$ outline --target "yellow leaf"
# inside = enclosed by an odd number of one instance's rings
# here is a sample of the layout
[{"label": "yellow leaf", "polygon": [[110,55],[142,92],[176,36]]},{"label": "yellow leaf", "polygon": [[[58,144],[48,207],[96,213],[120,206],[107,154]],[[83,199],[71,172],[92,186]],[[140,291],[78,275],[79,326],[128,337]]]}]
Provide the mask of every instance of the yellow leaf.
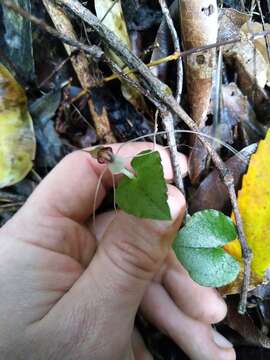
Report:
[{"label": "yellow leaf", "polygon": [[[127,29],[126,24],[122,10],[121,1],[107,0],[95,0],[95,8],[97,16],[102,22],[105,26],[109,28],[130,50],[132,48],[131,43]],[[121,89],[122,93],[126,100],[130,102],[138,111],[145,111],[146,105],[142,96],[139,92],[130,87],[125,81],[121,80]],[[126,68],[124,63],[113,51],[108,51],[108,55],[122,68]],[[128,75],[134,80],[137,80],[136,76],[133,74]]]},{"label": "yellow leaf", "polygon": [[[258,150],[251,158],[248,171],[243,180],[242,188],[238,194],[238,203],[243,220],[244,228],[248,243],[253,252],[252,270],[255,274],[263,279],[265,272],[270,265],[270,130],[269,130],[265,139],[259,143]],[[239,258],[241,253],[240,245],[238,240],[226,245],[225,249],[233,255]]]},{"label": "yellow leaf", "polygon": [[28,111],[27,110],[27,99],[24,90],[16,81],[5,67],[0,63],[0,188],[12,185],[22,180],[32,168],[32,163],[35,153],[36,146],[32,120]]}]

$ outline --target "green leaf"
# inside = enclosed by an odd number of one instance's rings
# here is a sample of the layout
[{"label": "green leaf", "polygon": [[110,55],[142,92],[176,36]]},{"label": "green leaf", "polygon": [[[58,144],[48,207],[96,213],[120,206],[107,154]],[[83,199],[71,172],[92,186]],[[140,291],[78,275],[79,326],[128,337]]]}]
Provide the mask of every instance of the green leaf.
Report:
[{"label": "green leaf", "polygon": [[202,286],[216,287],[220,287],[230,283],[235,280],[240,270],[238,262],[221,248],[195,248],[181,247],[177,252],[177,257],[182,264],[188,271],[192,279]]},{"label": "green leaf", "polygon": [[141,218],[146,218],[160,220],[171,220],[170,210],[167,201],[167,188],[162,167],[160,155],[158,152],[144,151],[136,156],[131,163],[132,167],[135,171],[136,175],[133,179],[124,176],[117,187],[116,194],[116,201],[119,207],[126,212]]},{"label": "green leaf", "polygon": [[205,210],[197,212],[193,215],[187,223],[185,227],[182,228],[179,234],[181,238],[182,246],[197,248],[210,248],[223,246],[229,242],[235,240],[237,236],[236,228],[232,220],[221,212],[214,210]]},{"label": "green leaf", "polygon": [[228,284],[235,280],[240,270],[239,263],[230,255],[223,250],[222,246],[235,239],[237,235],[235,226],[231,219],[222,213],[215,210],[205,210],[197,213],[192,216],[178,234],[173,246],[176,255],[179,260],[187,270],[194,281],[203,286],[220,287]]}]

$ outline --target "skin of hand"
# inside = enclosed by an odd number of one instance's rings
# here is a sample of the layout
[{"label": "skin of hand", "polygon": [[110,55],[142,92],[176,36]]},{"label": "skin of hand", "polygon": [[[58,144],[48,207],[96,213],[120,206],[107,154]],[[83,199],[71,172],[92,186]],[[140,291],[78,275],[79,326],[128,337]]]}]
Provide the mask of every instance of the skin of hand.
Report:
[{"label": "skin of hand", "polygon": [[[230,343],[211,328],[211,324],[218,322],[226,315],[226,305],[214,289],[204,288],[194,283],[176,259],[171,249],[171,244],[181,224],[185,209],[185,199],[175,187],[168,185],[168,203],[171,209],[172,221],[159,221],[140,219],[120,211],[97,216],[95,230],[89,225],[97,185],[104,167],[84,151],[77,151],[65,157],[40,184],[17,214],[0,230],[0,349],[1,359],[10,360],[63,360],[108,360],[143,360],[152,359],[137,331],[134,332],[134,319],[139,308],[145,317],[173,339],[194,360],[235,360],[235,353]],[[96,208],[100,205],[112,183],[111,173],[106,172],[102,180],[97,199]],[[131,158],[141,151],[153,147],[149,143],[127,144],[123,150],[125,156]],[[165,178],[170,181],[173,175],[168,153],[164,148],[156,147],[161,155]],[[187,173],[185,156],[179,154],[183,173]],[[115,152],[120,145],[112,145]]]}]

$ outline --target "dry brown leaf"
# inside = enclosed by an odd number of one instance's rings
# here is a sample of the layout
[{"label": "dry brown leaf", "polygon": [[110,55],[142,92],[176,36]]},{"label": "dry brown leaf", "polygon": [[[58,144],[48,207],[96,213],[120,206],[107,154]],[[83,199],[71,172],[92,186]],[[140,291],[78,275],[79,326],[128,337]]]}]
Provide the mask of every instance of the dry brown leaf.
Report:
[{"label": "dry brown leaf", "polygon": [[239,35],[240,29],[250,18],[250,15],[236,10],[231,8],[222,8],[224,9],[220,9],[219,16],[219,25],[218,40],[219,42],[227,40],[233,38],[237,37]]},{"label": "dry brown leaf", "polygon": [[[204,0],[200,1],[194,0],[182,0],[180,4],[181,28],[184,50],[195,48],[216,42],[218,33],[218,10],[216,0]],[[215,59],[216,49],[193,54],[187,57],[185,64],[189,106],[191,115],[200,127],[204,127],[209,105],[212,87],[213,70],[215,65]]]}]

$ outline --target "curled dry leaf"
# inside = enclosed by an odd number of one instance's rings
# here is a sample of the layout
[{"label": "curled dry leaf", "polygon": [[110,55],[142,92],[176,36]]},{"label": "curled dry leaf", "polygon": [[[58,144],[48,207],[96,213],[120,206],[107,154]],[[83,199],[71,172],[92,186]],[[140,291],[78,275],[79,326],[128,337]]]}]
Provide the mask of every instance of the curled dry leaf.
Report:
[{"label": "curled dry leaf", "polygon": [[[190,115],[200,128],[204,128],[207,116],[212,90],[213,72],[216,61],[216,49],[211,49],[200,53],[195,53],[188,56],[185,61],[186,77],[188,102],[190,109]],[[218,9],[216,0],[205,0],[201,1],[193,0],[181,0],[180,5],[181,28],[184,50],[203,46],[217,42],[218,30]],[[193,135],[189,143],[196,148],[200,147],[200,152],[192,151],[189,160],[189,175],[192,183],[194,184],[198,182],[207,161],[207,152],[199,143]]]},{"label": "curled dry leaf", "polygon": [[12,185],[22,180],[32,168],[33,163],[32,162],[35,156],[36,146],[32,120],[27,109],[27,100],[26,95],[23,89],[16,81],[7,69],[0,63],[0,188]]},{"label": "curled dry leaf", "polygon": [[236,10],[231,8],[222,8],[224,9],[220,9],[219,16],[219,23],[218,40],[219,42],[233,38],[237,37],[242,26],[250,19],[250,15]]},{"label": "curled dry leaf", "polygon": [[[223,106],[222,110],[221,115],[225,123],[230,123],[239,124],[242,132],[242,136],[245,144],[248,145],[257,142],[265,137],[267,131],[267,127],[262,125],[256,118],[256,115],[249,102],[247,97],[243,95],[243,94],[235,83],[230,83],[222,86],[222,94]],[[224,141],[228,140],[222,139]]]},{"label": "curled dry leaf", "polygon": [[[216,42],[218,33],[218,10],[216,0],[205,0],[201,1],[193,0],[181,0],[180,5],[181,28],[184,50],[199,47]],[[187,58],[185,63],[186,67],[186,75],[188,95],[188,100],[190,107],[191,116],[197,123],[201,127],[203,127],[206,119],[211,93],[212,86],[213,70],[215,63],[215,48],[201,53],[190,54]]]},{"label": "curled dry leaf", "polygon": [[[266,44],[266,41],[264,37],[260,37],[255,40],[254,43],[256,49],[263,57],[265,61],[265,68],[267,81],[267,85],[270,86],[270,68],[269,57]],[[265,30],[269,30],[270,28],[270,24],[264,24],[264,28],[263,29],[263,25],[257,22],[249,22],[251,23],[246,23],[241,27],[241,31],[246,34],[249,35],[247,34],[258,32],[262,32],[265,28]],[[270,40],[270,38],[268,35],[268,39]]]},{"label": "curled dry leaf", "polygon": [[[122,10],[121,1],[105,0],[95,0],[95,8],[97,16],[102,22],[105,25],[127,46],[131,49],[131,44]],[[141,94],[129,86],[121,79],[122,86],[121,87],[123,96],[139,111],[144,111],[146,106],[143,98]],[[121,59],[112,51],[108,51],[108,55],[122,68],[126,67]],[[130,73],[129,77],[136,79],[136,75]]]},{"label": "curled dry leaf", "polygon": [[257,50],[252,41],[248,39],[248,36],[241,32],[246,38],[245,40],[232,46],[226,46],[224,52],[224,56],[227,60],[229,62],[236,65],[237,70],[239,77],[244,77],[248,79],[252,84],[257,86],[263,89],[267,82],[267,75],[268,67],[262,54]]}]

